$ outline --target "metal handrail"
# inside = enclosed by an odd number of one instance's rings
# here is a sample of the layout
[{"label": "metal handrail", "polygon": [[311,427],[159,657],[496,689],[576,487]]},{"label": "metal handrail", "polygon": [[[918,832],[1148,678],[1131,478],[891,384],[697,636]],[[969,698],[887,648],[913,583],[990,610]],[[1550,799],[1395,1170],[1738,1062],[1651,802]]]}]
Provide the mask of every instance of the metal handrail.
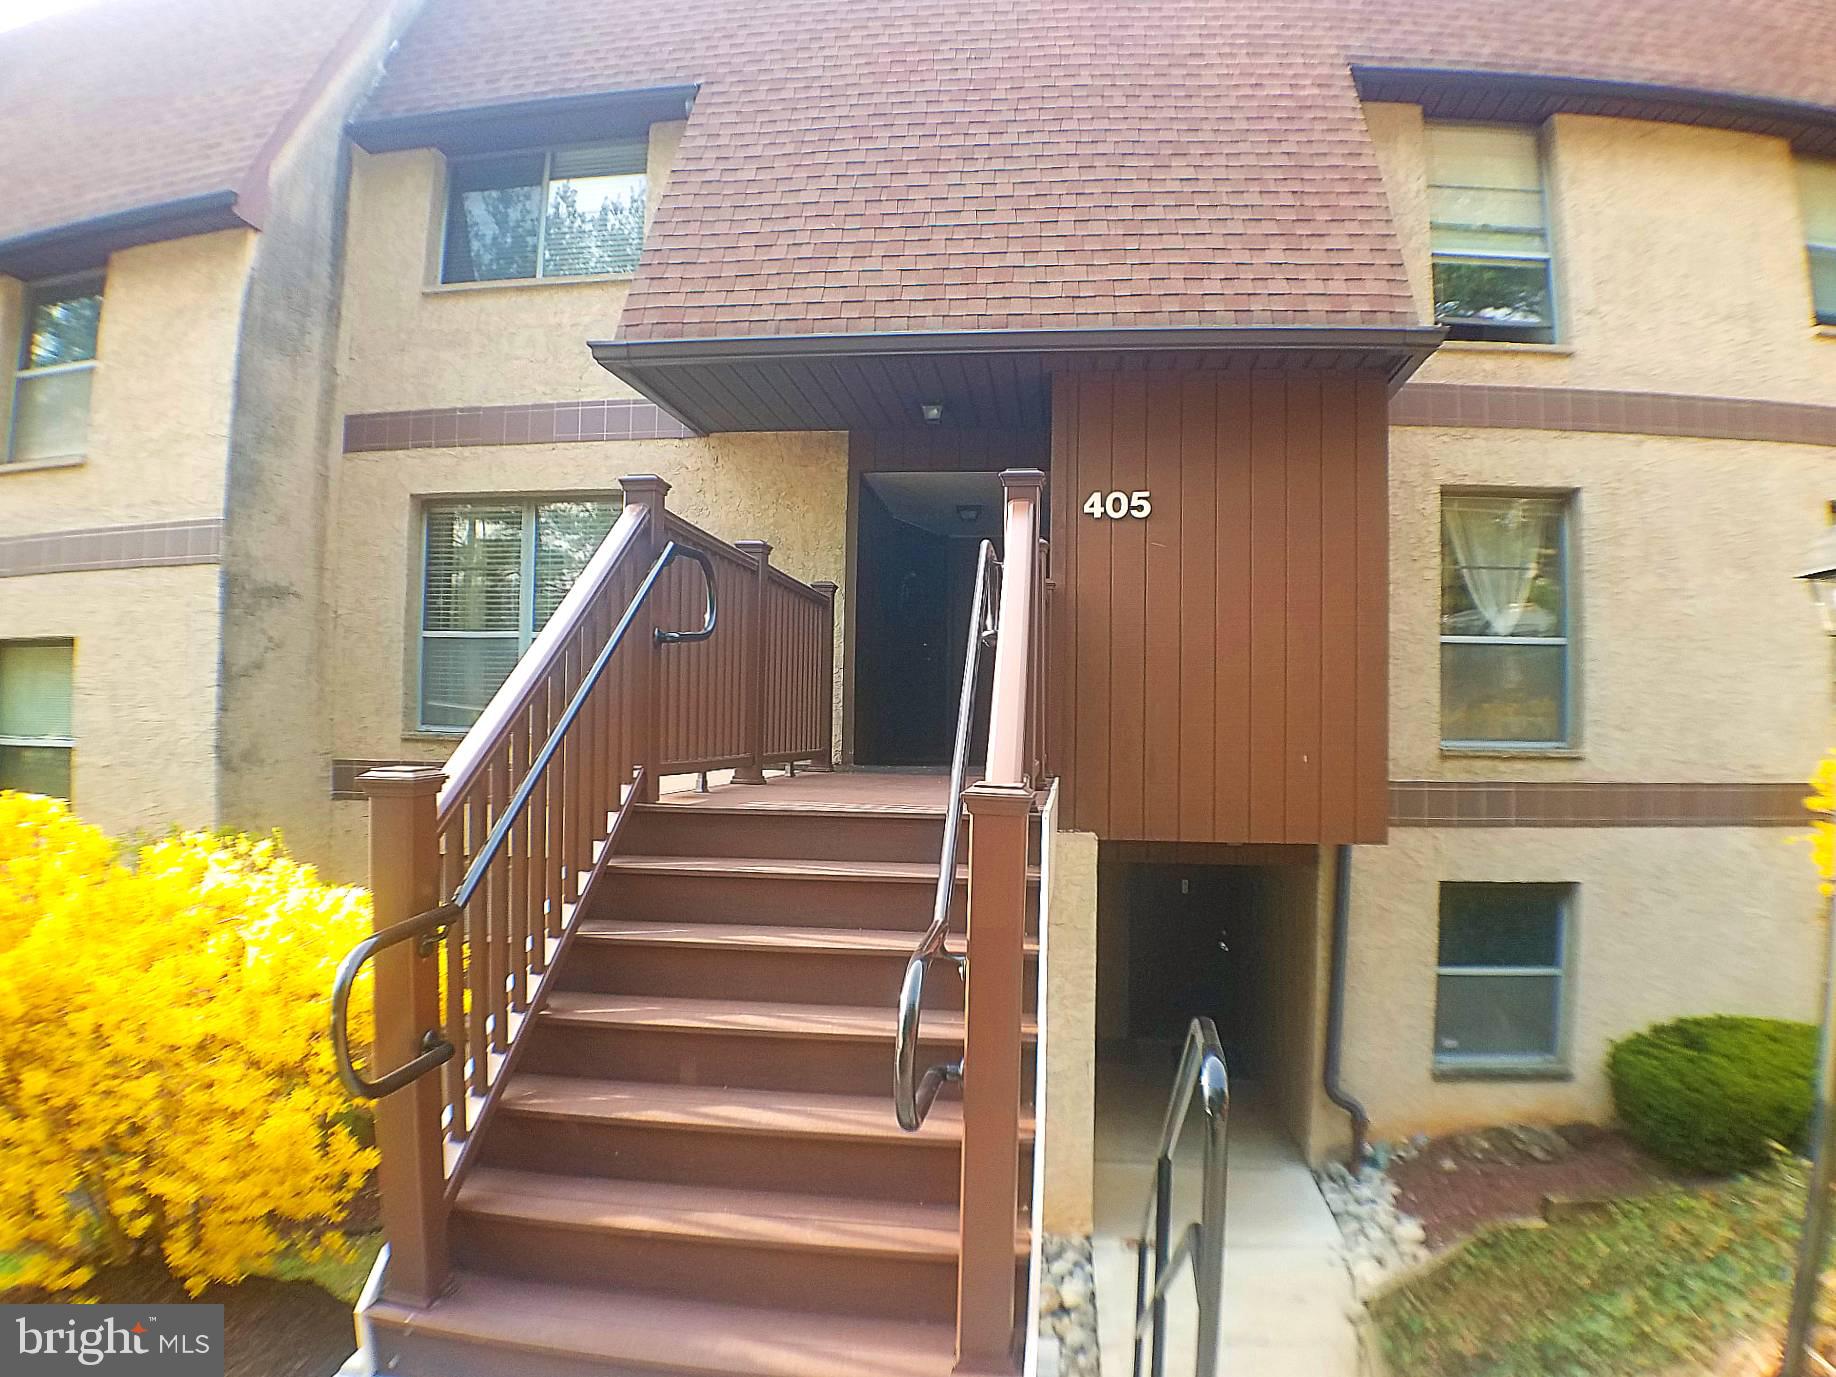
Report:
[{"label": "metal handrail", "polygon": [[968,628],[939,868],[931,923],[909,958],[899,998],[894,1057],[893,1098],[897,1122],[908,1133],[919,1129],[943,1085],[962,1080],[961,1060],[929,1067],[918,1077],[916,1063],[924,982],[929,963],[942,957],[953,961],[960,977],[966,973],[966,958],[945,951],[950,905],[955,883],[956,858],[976,686],[979,678],[981,648],[994,642],[998,633],[996,589],[1002,567],[991,540],[980,542]]},{"label": "metal handrail", "polygon": [[450,899],[435,908],[383,930],[357,944],[340,964],[332,991],[331,1028],[336,1068],[345,1088],[355,1098],[378,1099],[400,1089],[451,1059],[456,1050],[436,1027],[423,1034],[423,1054],[374,1081],[357,1072],[349,1051],[348,1000],[360,969],[380,950],[418,936],[423,957],[433,952],[474,897],[536,787],[665,569],[679,556],[697,563],[705,578],[704,626],[694,631],[654,631],[656,644],[670,644],[706,640],[715,632],[718,610],[712,561],[706,553],[672,540],[665,544],[590,667]]},{"label": "metal handrail", "polygon": [[[1136,1315],[1132,1373],[1141,1377],[1146,1333],[1152,1330],[1151,1377],[1163,1377],[1166,1341],[1166,1297],[1169,1285],[1189,1262],[1194,1272],[1198,1309],[1196,1377],[1216,1377],[1219,1364],[1228,1154],[1229,1087],[1227,1070],[1216,1028],[1210,1018],[1193,1019],[1184,1045],[1156,1156],[1154,1189],[1144,1212],[1138,1243]],[[1200,1218],[1183,1232],[1176,1246],[1169,1248],[1174,1154],[1196,1091],[1207,1123]],[[1150,1247],[1154,1264],[1150,1286]]]}]

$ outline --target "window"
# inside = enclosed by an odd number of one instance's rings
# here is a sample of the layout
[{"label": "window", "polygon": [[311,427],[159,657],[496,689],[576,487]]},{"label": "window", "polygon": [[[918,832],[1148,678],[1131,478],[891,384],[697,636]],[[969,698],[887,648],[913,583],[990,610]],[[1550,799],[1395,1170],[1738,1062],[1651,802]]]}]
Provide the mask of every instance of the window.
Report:
[{"label": "window", "polygon": [[1540,884],[1443,883],[1440,898],[1434,1058],[1437,1068],[1517,1070],[1560,1069],[1562,1062],[1569,886]]},{"label": "window", "polygon": [[1819,323],[1836,325],[1836,160],[1799,159],[1798,164],[1802,203],[1806,229],[1815,318]]},{"label": "window", "polygon": [[635,270],[644,238],[647,197],[647,140],[639,139],[622,143],[560,150],[457,159],[450,163],[442,282],[456,283],[630,273]]},{"label": "window", "polygon": [[0,788],[69,800],[71,791],[73,644],[66,642],[0,642]]},{"label": "window", "polygon": [[454,732],[470,727],[561,602],[612,525],[623,499],[585,501],[437,503],[426,509],[419,717],[423,729]]},{"label": "window", "polygon": [[102,279],[97,274],[40,285],[28,294],[26,321],[15,380],[12,431],[8,457],[17,463],[82,456],[86,448],[91,390],[102,303]]},{"label": "window", "polygon": [[1432,123],[1427,126],[1433,286],[1436,320],[1448,327],[1450,338],[1550,343],[1554,337],[1554,292],[1540,149],[1536,131],[1523,127]]},{"label": "window", "polygon": [[1442,494],[1441,659],[1442,744],[1453,747],[1562,747],[1570,741],[1569,682],[1570,637],[1566,566],[1568,502],[1559,496]]}]

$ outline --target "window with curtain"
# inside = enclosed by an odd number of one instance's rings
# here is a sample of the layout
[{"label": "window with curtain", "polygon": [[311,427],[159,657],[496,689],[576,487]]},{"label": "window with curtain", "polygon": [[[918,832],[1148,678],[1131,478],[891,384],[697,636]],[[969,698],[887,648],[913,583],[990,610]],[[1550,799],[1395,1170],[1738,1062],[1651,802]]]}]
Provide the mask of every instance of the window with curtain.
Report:
[{"label": "window with curtain", "polygon": [[1432,122],[1427,126],[1433,289],[1436,317],[1454,339],[1484,339],[1530,343],[1554,340],[1554,289],[1540,144],[1534,128]]},{"label": "window with curtain", "polygon": [[448,195],[441,281],[455,283],[626,274],[635,270],[644,239],[647,198],[647,139],[639,138],[621,143],[451,160],[448,171]]},{"label": "window with curtain", "polygon": [[1475,1071],[1559,1070],[1563,1064],[1563,1038],[1570,886],[1545,884],[1443,883],[1440,893],[1434,1056],[1436,1068]]},{"label": "window with curtain", "polygon": [[1806,232],[1815,319],[1822,324],[1836,325],[1836,160],[1800,158],[1797,164]]},{"label": "window with curtain", "polygon": [[1568,500],[1562,497],[1443,493],[1442,497],[1441,714],[1443,744],[1450,746],[1562,747],[1570,742],[1570,625],[1567,594]]},{"label": "window with curtain", "polygon": [[11,434],[6,458],[20,463],[81,457],[86,449],[93,373],[96,361],[103,288],[102,276],[91,274],[36,286],[27,295],[25,327],[14,382]]},{"label": "window with curtain", "polygon": [[73,642],[0,642],[0,789],[71,799]]},{"label": "window with curtain", "polygon": [[590,500],[445,502],[429,504],[425,513],[419,714],[422,729],[461,732],[476,720],[523,653],[560,604],[613,524],[623,499],[614,497]]}]

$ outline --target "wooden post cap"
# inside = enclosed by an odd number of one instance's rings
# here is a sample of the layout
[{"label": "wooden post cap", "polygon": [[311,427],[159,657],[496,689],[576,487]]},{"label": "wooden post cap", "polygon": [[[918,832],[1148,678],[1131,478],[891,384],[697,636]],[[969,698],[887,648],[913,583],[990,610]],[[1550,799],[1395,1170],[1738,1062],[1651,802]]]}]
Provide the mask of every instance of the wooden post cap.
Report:
[{"label": "wooden post cap", "polygon": [[1035,804],[1035,794],[1031,788],[1019,785],[1001,785],[983,782],[968,787],[963,794],[964,807],[972,815],[1012,816],[1029,813]]},{"label": "wooden post cap", "polygon": [[366,796],[397,795],[415,795],[439,792],[446,779],[444,770],[436,766],[400,765],[375,768],[360,775],[357,782],[361,785]]},{"label": "wooden post cap", "polygon": [[660,476],[652,474],[636,474],[623,477],[618,481],[627,501],[635,503],[662,502],[672,486]]},{"label": "wooden post cap", "polygon": [[1034,468],[1002,470],[999,477],[1004,489],[1010,493],[1027,490],[1040,491],[1046,483],[1046,474],[1041,470]]}]

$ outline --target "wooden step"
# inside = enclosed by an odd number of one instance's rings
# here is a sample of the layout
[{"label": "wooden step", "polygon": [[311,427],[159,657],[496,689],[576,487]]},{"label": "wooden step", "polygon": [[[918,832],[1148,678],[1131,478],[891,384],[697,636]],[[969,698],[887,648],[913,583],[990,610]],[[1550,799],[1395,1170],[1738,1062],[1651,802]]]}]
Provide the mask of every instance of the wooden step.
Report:
[{"label": "wooden step", "polygon": [[922,1323],[803,1312],[790,1321],[771,1308],[659,1297],[653,1294],[560,1285],[461,1271],[448,1294],[426,1311],[379,1302],[367,1312],[376,1332],[379,1366],[402,1377],[681,1377],[947,1377],[954,1365],[954,1327],[948,1323]]},{"label": "wooden step", "polygon": [[[592,917],[655,922],[690,922],[706,917],[712,921],[922,931],[931,919],[937,873],[936,865],[856,860],[791,860],[733,856],[620,855],[609,860]],[[952,924],[962,930],[967,869],[959,866],[953,891]],[[1029,932],[1036,931],[1038,870],[1029,868]]]},{"label": "wooden step", "polygon": [[[455,1206],[454,1237],[471,1268],[507,1275],[716,1300],[735,1298],[786,1309],[947,1320],[954,1311],[958,1233],[957,1211],[951,1206],[616,1180],[485,1168],[468,1179]],[[1016,1259],[1026,1253],[1027,1235],[1016,1232]]]},{"label": "wooden step", "polygon": [[[908,1135],[897,1127],[888,1093],[845,1095],[720,1086],[643,1083],[519,1072],[506,1089],[499,1114],[480,1144],[481,1165],[690,1185],[714,1183],[740,1190],[800,1190],[817,1181],[836,1195],[950,1205],[958,1199],[961,1134],[960,1102],[940,1097],[920,1131]],[[1022,1132],[1031,1141],[1030,1116]]]},{"label": "wooden step", "polygon": [[[758,799],[739,803],[660,803],[640,806],[630,821],[627,847],[635,853],[666,855],[718,855],[795,859],[819,858],[935,864],[941,848],[945,811],[941,804],[935,808],[889,805],[821,806],[771,803],[769,786]],[[1037,860],[1039,821],[1035,815],[1030,855]]]}]

